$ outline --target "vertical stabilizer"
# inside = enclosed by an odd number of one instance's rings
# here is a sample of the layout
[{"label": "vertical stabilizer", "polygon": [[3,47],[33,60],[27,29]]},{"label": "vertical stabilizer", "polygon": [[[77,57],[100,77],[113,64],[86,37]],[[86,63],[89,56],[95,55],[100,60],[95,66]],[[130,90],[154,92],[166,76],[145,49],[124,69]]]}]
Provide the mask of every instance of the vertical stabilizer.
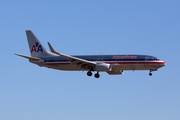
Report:
[{"label": "vertical stabilizer", "polygon": [[31,30],[26,30],[26,33],[28,41],[30,52],[32,57],[39,57],[37,58],[41,57],[56,56],[54,54],[47,51],[41,43],[36,37]]}]

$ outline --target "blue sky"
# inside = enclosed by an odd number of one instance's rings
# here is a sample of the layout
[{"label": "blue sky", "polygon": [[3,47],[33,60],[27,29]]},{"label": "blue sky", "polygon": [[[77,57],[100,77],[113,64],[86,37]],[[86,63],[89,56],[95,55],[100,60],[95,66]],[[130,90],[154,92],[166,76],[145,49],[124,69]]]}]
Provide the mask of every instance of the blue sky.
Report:
[{"label": "blue sky", "polygon": [[[167,0],[129,0],[125,1],[111,0],[88,0],[84,1],[80,0],[48,1],[32,1],[19,0],[13,1],[1,0],[0,5],[0,23],[1,65],[0,73],[1,77],[0,82],[0,120],[37,120],[41,119],[46,120],[57,120],[61,119],[66,120],[97,120],[101,119],[106,120],[115,120],[119,119],[128,120],[180,120],[180,85],[179,66],[180,52],[179,48],[180,40],[180,7],[179,9],[180,1],[176,0],[169,1]],[[41,67],[30,63],[25,59],[14,55],[14,53],[24,54],[29,56],[30,54],[26,37],[25,30],[32,30],[37,37],[48,50],[47,42],[50,42],[57,51],[69,55],[88,55],[111,54],[137,54],[152,55],[157,57],[166,62],[166,66],[153,73],[152,77],[148,76],[149,71],[125,71],[123,75],[119,75],[111,76],[106,73],[100,73],[101,76],[98,80],[93,77],[88,77],[85,72],[75,72],[59,71]]]}]

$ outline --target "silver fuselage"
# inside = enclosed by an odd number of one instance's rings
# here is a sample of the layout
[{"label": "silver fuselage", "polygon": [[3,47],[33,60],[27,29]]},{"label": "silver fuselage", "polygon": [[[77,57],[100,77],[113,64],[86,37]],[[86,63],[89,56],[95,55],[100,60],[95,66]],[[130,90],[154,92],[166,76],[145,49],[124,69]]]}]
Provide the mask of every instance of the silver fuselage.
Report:
[{"label": "silver fuselage", "polygon": [[[75,57],[83,59],[90,61],[96,62],[98,64],[104,63],[113,65],[113,71],[116,70],[156,70],[166,65],[167,64],[163,61],[161,61],[157,58],[152,56],[144,55],[88,55],[90,56],[87,55],[83,56],[73,56]],[[67,59],[60,56],[56,56],[54,57],[50,57],[42,58],[41,57],[42,61],[29,61],[36,64],[38,64],[37,65],[46,67],[59,70],[76,71],[88,71],[89,69],[84,68],[80,65],[74,64],[76,63],[71,62]]]}]

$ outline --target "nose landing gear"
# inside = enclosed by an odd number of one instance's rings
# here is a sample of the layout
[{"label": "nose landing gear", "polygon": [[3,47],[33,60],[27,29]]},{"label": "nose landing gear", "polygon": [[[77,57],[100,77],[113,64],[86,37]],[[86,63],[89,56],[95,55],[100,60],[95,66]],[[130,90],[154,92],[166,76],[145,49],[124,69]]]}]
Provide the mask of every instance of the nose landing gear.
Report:
[{"label": "nose landing gear", "polygon": [[150,71],[149,76],[152,76],[152,73]]},{"label": "nose landing gear", "polygon": [[157,71],[159,69],[150,69],[149,77],[150,76],[152,76],[152,73],[150,72],[155,71]]}]

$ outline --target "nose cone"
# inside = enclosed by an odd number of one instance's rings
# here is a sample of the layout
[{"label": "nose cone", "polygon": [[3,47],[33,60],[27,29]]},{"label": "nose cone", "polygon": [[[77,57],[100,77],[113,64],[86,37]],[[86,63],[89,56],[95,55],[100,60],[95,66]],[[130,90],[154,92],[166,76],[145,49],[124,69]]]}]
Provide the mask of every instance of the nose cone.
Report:
[{"label": "nose cone", "polygon": [[163,61],[161,64],[162,67],[166,65],[167,64]]}]

